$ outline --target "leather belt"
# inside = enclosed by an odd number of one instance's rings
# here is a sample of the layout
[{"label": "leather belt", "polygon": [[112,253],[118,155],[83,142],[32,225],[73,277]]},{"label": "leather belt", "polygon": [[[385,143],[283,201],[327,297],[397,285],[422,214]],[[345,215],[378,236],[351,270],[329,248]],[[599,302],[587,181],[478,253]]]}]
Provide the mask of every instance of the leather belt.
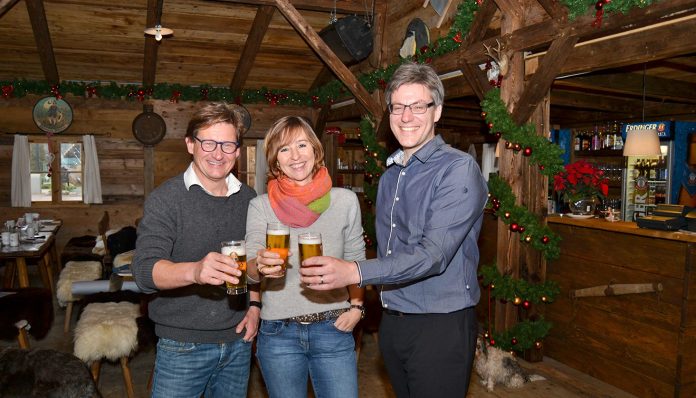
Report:
[{"label": "leather belt", "polygon": [[283,321],[290,322],[295,322],[303,324],[307,324],[326,320],[335,319],[348,310],[348,307],[343,309],[339,309],[310,314],[302,315],[284,319]]},{"label": "leather belt", "polygon": [[398,311],[385,308],[383,308],[383,312],[389,315],[394,316],[401,317],[414,315],[418,315],[419,314],[407,313],[406,313]]}]

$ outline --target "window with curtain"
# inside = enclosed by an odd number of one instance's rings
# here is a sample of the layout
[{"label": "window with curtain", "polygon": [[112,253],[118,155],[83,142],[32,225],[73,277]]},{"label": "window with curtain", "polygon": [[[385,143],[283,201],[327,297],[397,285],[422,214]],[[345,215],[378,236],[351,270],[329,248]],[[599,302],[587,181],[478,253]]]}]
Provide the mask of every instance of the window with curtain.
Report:
[{"label": "window with curtain", "polygon": [[77,140],[63,141],[53,140],[52,146],[55,150],[51,148],[47,139],[38,138],[30,140],[30,164],[31,186],[31,202],[49,202],[53,203],[72,202],[83,202],[83,147],[81,142]]}]

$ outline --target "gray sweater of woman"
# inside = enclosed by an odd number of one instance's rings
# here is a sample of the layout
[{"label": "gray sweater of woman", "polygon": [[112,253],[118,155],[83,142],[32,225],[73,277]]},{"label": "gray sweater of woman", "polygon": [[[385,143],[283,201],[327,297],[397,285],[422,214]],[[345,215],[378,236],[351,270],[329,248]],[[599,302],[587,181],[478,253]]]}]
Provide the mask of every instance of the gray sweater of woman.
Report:
[{"label": "gray sweater of woman", "polygon": [[243,318],[246,312],[246,295],[227,296],[224,286],[194,285],[168,290],[159,290],[152,279],[153,264],[162,259],[178,262],[197,262],[210,252],[220,252],[222,241],[244,239],[248,204],[256,194],[249,186],[242,184],[240,191],[226,197],[209,196],[199,185],[193,185],[187,191],[182,174],[165,182],[150,194],[145,202],[144,215],[138,226],[138,235],[132,267],[136,283],[146,293],[157,293],[149,305],[149,317],[155,322],[157,336],[184,342],[209,343],[230,342],[242,337],[235,332],[235,327]]},{"label": "gray sweater of woman", "polygon": [[[266,278],[261,282],[263,307],[260,318],[267,320],[275,320],[349,307],[349,297],[347,288],[341,288],[328,291],[316,291],[304,287],[300,281],[299,266],[298,234],[305,232],[319,232],[322,236],[323,254],[351,261],[365,259],[365,248],[359,203],[357,197],[352,191],[341,188],[332,188],[330,192],[331,198],[329,207],[311,226],[304,228],[290,228],[290,251],[292,255],[287,259],[289,264],[284,278],[274,279]],[[249,203],[246,240],[248,258],[256,258],[258,250],[266,248],[265,237],[267,222],[280,222],[273,211],[267,194],[255,198]]]}]

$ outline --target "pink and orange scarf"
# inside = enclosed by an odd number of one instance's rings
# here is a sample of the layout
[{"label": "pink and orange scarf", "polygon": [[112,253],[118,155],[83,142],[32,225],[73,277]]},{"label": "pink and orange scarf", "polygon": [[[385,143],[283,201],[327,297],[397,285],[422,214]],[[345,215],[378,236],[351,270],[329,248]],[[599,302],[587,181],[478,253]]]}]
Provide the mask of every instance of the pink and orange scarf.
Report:
[{"label": "pink and orange scarf", "polygon": [[294,228],[311,226],[330,205],[330,190],[332,186],[332,181],[325,166],[318,170],[309,184],[304,186],[299,186],[285,176],[269,181],[267,186],[268,194],[271,206],[278,219],[284,224]]}]

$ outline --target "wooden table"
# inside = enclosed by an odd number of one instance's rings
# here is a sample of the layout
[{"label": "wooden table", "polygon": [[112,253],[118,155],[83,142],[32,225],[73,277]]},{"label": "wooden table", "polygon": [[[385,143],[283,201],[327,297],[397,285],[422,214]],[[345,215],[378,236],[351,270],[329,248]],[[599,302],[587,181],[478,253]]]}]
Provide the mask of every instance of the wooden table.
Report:
[{"label": "wooden table", "polygon": [[29,286],[29,280],[26,262],[27,258],[39,258],[39,268],[42,280],[45,286],[50,288],[54,294],[53,275],[59,268],[55,235],[62,225],[62,221],[54,221],[53,223],[41,223],[40,232],[36,235],[43,237],[32,240],[20,239],[20,243],[18,247],[4,246],[0,249],[0,261],[7,260],[11,262],[6,265],[5,278],[4,283],[5,287],[10,287],[14,276],[15,268],[18,274],[19,286],[22,288]]}]

